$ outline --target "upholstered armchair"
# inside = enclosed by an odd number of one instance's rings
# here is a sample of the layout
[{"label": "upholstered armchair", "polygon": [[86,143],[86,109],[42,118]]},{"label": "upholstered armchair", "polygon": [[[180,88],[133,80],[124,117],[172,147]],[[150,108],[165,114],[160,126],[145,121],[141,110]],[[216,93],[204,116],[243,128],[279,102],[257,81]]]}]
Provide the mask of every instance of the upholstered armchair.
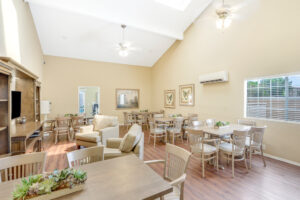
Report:
[{"label": "upholstered armchair", "polygon": [[119,136],[119,127],[118,118],[114,116],[96,115],[95,116],[92,125],[85,126],[80,128],[80,133],[77,133],[75,137],[76,139],[76,144],[78,147],[81,146],[89,147],[93,146],[106,145],[106,142],[107,138],[118,138]]},{"label": "upholstered armchair", "polygon": [[144,152],[144,134],[142,131],[141,126],[134,124],[123,138],[110,138],[106,140],[106,146],[104,149],[104,158],[105,160],[114,158],[127,155],[130,154],[135,154],[139,159],[143,160]]}]

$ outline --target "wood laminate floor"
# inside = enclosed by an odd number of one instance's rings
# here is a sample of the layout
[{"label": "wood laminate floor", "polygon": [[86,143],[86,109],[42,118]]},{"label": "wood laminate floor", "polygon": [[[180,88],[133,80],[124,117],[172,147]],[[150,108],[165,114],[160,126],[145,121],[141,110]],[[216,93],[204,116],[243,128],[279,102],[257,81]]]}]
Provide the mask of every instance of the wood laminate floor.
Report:
[{"label": "wood laminate floor", "polygon": [[[201,162],[195,158],[192,158],[187,171],[187,179],[185,183],[185,199],[188,200],[300,200],[300,167],[292,165],[279,161],[268,158],[266,157],[267,167],[263,167],[262,161],[259,156],[254,156],[252,164],[252,168],[247,174],[243,162],[236,163],[235,172],[235,178],[231,178],[231,165],[224,164],[225,169],[218,172],[211,166],[206,165],[206,178],[201,178]],[[61,141],[56,145],[52,142],[54,137],[50,136],[45,139],[44,145],[45,149],[48,153],[46,164],[46,171],[51,171],[55,169],[62,169],[68,166],[67,162],[66,153],[76,149],[75,142],[68,142],[64,136],[61,137]],[[154,150],[152,139],[150,144],[148,144],[148,131],[145,130],[145,139],[144,160],[160,159],[164,157],[165,145],[159,142]],[[163,166],[159,164],[151,165],[153,170],[162,175],[163,171]],[[183,145],[179,139],[175,145],[188,149],[186,142]],[[120,135],[123,136],[126,132],[124,128],[120,128]]]}]

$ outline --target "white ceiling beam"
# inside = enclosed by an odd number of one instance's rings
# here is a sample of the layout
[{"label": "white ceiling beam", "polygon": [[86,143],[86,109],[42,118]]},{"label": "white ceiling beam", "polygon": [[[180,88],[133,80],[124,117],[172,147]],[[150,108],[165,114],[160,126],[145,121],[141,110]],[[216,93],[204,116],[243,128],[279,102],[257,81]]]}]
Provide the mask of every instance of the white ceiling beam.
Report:
[{"label": "white ceiling beam", "polygon": [[163,30],[158,30],[158,29],[154,27],[150,27],[146,25],[141,24],[137,24],[123,21],[112,20],[107,17],[97,15],[80,10],[62,6],[57,4],[54,4],[56,3],[52,1],[40,0],[24,0],[25,2],[50,7],[57,9],[64,10],[84,15],[89,16],[103,20],[111,23],[120,24],[125,24],[129,27],[145,31],[164,36],[170,38],[178,40],[183,40],[184,36],[185,35],[181,32],[175,32]]}]

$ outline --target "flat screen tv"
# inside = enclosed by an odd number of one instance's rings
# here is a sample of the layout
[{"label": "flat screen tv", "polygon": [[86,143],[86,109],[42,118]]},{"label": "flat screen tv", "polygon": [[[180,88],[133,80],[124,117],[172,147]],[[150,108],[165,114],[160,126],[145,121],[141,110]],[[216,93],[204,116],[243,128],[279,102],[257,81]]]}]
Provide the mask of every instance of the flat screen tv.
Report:
[{"label": "flat screen tv", "polygon": [[13,119],[19,117],[20,117],[21,109],[21,92],[19,91],[12,91],[12,114],[11,118]]}]

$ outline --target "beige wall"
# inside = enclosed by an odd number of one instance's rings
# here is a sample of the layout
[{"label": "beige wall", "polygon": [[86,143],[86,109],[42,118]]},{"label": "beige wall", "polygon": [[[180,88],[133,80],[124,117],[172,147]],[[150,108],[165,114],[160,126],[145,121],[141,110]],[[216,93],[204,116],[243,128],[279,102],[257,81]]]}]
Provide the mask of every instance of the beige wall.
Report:
[{"label": "beige wall", "polygon": [[31,13],[28,4],[21,0],[0,0],[0,56],[7,56],[12,58],[21,64],[29,70],[35,74],[40,77],[40,81],[42,81],[43,59],[43,55],[40,44]]},{"label": "beige wall", "polygon": [[[239,118],[243,118],[243,101],[244,93],[243,86],[244,80],[248,78],[281,74],[300,71],[300,23],[299,19],[300,1],[292,0],[288,2],[280,0],[266,0],[262,1],[254,1],[247,7],[239,11],[243,19],[234,19],[230,27],[223,33],[215,28],[215,23],[210,16],[215,13],[211,6],[200,18],[199,22],[195,23],[186,31],[184,41],[176,42],[162,57],[155,65],[152,71],[152,109],[159,109],[163,107],[163,90],[170,89],[176,89],[176,109],[166,109],[166,113],[198,113],[201,119],[212,118],[234,122]],[[300,124],[265,121],[257,120],[259,125],[267,124],[268,128],[264,140],[266,147],[266,153],[300,163]],[[178,106],[178,85],[195,83],[196,99],[196,105],[192,107]],[[229,73],[229,82],[209,85],[199,85],[198,80],[198,75],[227,69]]]},{"label": "beige wall", "polygon": [[118,116],[120,121],[123,121],[123,110],[116,110],[115,88],[123,88],[140,89],[140,109],[150,109],[151,103],[151,68],[133,66],[100,62],[89,61],[74,59],[49,56],[45,56],[44,81],[42,89],[42,100],[50,100],[52,103],[52,110],[49,119],[66,113],[78,113],[78,86],[95,86],[100,87],[100,111],[102,114]]}]

